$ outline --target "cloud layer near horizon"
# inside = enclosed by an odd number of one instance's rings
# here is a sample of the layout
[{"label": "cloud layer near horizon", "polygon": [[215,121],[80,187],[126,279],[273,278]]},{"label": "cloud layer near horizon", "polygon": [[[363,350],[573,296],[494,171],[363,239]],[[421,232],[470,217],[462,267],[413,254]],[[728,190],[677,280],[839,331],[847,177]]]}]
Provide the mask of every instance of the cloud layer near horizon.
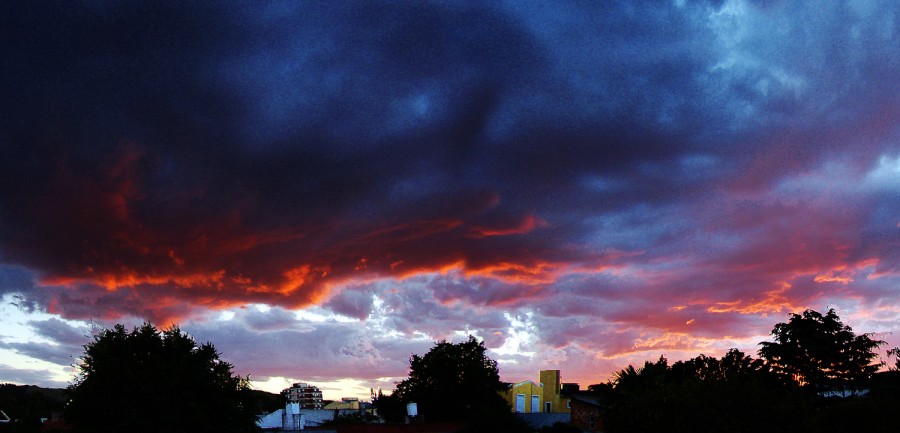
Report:
[{"label": "cloud layer near horizon", "polygon": [[[623,360],[651,352],[696,355],[763,335],[788,312],[835,305],[875,332],[895,331],[900,323],[900,105],[900,8],[893,2],[865,1],[809,5],[787,2],[676,2],[669,4],[496,3],[354,2],[343,4],[72,3],[10,5],[0,19],[0,51],[10,64],[2,73],[0,111],[0,291],[25,311],[44,311],[65,319],[177,321],[194,325],[193,333],[235,349],[239,369],[264,377],[377,378],[403,375],[409,352],[427,350],[429,340],[468,331],[483,337],[515,376],[550,366],[570,371],[569,377],[600,379]],[[59,364],[73,345],[60,323],[34,320],[31,328],[57,345],[43,347],[4,341],[4,349]],[[295,357],[261,356],[280,347],[317,345],[298,368]],[[303,311],[315,311],[324,321],[303,319]],[[234,315],[223,322],[216,311]]]}]

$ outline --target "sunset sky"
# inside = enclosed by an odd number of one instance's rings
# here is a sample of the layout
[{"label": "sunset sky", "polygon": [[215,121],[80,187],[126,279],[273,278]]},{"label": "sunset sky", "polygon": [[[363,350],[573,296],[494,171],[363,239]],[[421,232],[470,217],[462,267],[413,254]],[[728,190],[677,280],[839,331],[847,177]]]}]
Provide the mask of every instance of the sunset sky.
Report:
[{"label": "sunset sky", "polygon": [[257,388],[276,392],[297,380],[320,385],[328,398],[367,396],[371,387],[389,390],[406,375],[410,353],[424,354],[439,338],[459,341],[469,333],[484,340],[505,381],[537,380],[540,369],[560,369],[565,382],[602,383],[616,370],[664,355],[672,361],[739,348],[755,357],[758,343],[791,312],[832,307],[857,333],[870,332],[898,347],[900,339],[900,1],[671,1],[665,2],[411,1],[163,2],[72,1],[3,3],[0,12],[0,381],[60,387],[71,383],[83,345],[97,329],[115,324],[176,324],[202,342],[209,341]]}]

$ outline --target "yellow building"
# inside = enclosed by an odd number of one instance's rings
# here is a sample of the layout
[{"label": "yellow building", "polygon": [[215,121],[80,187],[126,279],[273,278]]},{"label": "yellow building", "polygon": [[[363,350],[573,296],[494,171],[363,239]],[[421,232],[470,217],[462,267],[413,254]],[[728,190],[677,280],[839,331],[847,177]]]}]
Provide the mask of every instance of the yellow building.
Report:
[{"label": "yellow building", "polygon": [[[510,385],[504,396],[514,412],[525,413],[537,412],[554,413],[570,413],[570,398],[562,393],[563,385],[560,381],[560,370],[541,370],[540,375],[540,382],[537,383],[527,380]],[[577,384],[564,384],[567,389],[578,390]]]},{"label": "yellow building", "polygon": [[[563,395],[562,390],[561,376],[559,370],[542,370],[540,373],[540,381],[544,387],[543,404],[543,412],[550,413],[570,413],[571,409],[571,401],[570,397]],[[577,384],[565,384],[573,387],[577,390]]]},{"label": "yellow building", "polygon": [[356,410],[360,409],[360,404],[358,398],[352,397],[346,397],[339,401],[334,401],[324,406],[324,410]]},{"label": "yellow building", "polygon": [[529,380],[527,380],[511,385],[504,396],[511,406],[513,411],[521,413],[540,412],[544,392],[544,388],[542,384],[537,384]]}]

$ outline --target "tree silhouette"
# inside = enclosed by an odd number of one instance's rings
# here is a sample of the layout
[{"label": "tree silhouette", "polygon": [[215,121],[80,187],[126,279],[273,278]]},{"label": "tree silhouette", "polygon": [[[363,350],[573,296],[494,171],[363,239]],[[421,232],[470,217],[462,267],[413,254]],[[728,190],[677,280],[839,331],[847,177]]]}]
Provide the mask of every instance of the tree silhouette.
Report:
[{"label": "tree silhouette", "polygon": [[612,432],[648,432],[663,431],[672,424],[666,409],[674,396],[674,389],[668,385],[668,378],[669,368],[667,359],[662,356],[654,363],[646,361],[643,366],[637,369],[631,364],[613,375],[613,391],[608,408],[604,416],[603,424],[605,429]]},{"label": "tree silhouette", "polygon": [[895,363],[891,368],[892,371],[900,371],[900,347],[895,347],[893,348],[888,350],[887,353],[888,356],[893,356],[895,359]]},{"label": "tree silhouette", "polygon": [[249,379],[232,375],[232,365],[219,359],[219,352],[209,343],[199,345],[189,336],[175,326],[160,332],[149,323],[128,332],[122,324],[102,331],[86,346],[78,377],[69,390],[71,397],[65,411],[65,420],[77,431],[122,433],[181,432],[207,432],[218,431],[245,432],[258,430],[254,410],[256,405],[249,387]]},{"label": "tree silhouette", "polygon": [[499,428],[504,431],[516,429],[509,406],[500,393],[506,386],[499,380],[499,372],[496,362],[487,356],[484,344],[470,335],[468,340],[460,343],[450,343],[445,340],[439,341],[425,356],[412,355],[410,359],[410,372],[408,378],[399,383],[394,393],[399,400],[405,403],[413,402],[417,403],[419,413],[429,421],[465,421],[470,423],[470,430],[479,426],[485,427],[490,426]]},{"label": "tree silhouette", "polygon": [[373,404],[379,415],[381,417],[388,422],[398,423],[403,421],[406,414],[406,408],[404,404],[395,393],[386,395],[379,389],[377,394],[373,400]]},{"label": "tree silhouette", "polygon": [[843,324],[833,309],[829,309],[825,315],[813,310],[807,310],[800,314],[791,314],[789,322],[776,324],[772,332],[775,342],[762,342],[758,354],[769,363],[776,372],[816,391],[856,389],[874,374],[883,363],[875,361],[878,357],[875,350],[886,342],[873,339],[867,334],[855,335],[850,327]]},{"label": "tree silhouette", "polygon": [[[631,365],[615,374],[611,383],[588,387],[604,403],[603,426],[608,433],[668,432],[673,433],[788,431],[794,432],[851,431],[883,432],[896,430],[896,424],[886,415],[896,411],[900,397],[900,371],[888,371],[872,376],[881,364],[875,350],[885,343],[866,334],[856,336],[850,327],[843,324],[832,309],[824,315],[808,309],[801,314],[792,314],[788,323],[778,323],[772,331],[776,342],[763,342],[759,352],[762,359],[754,359],[736,349],[731,349],[721,359],[704,355],[670,365],[664,356],[637,369]],[[868,385],[871,393],[865,398],[825,398],[817,391],[852,389]],[[900,348],[888,350],[889,355],[900,356]]]},{"label": "tree silhouette", "polygon": [[755,360],[733,348],[721,359],[704,355],[669,365],[665,357],[660,357],[655,363],[647,362],[637,369],[630,365],[614,375],[611,392],[607,386],[594,385],[588,389],[600,397],[607,407],[603,420],[604,430],[610,432],[687,432],[694,433],[727,431],[734,432],[751,432],[764,431],[776,425],[784,431],[802,432],[807,430],[809,408],[806,400],[797,395],[795,385],[785,384],[760,360]]}]

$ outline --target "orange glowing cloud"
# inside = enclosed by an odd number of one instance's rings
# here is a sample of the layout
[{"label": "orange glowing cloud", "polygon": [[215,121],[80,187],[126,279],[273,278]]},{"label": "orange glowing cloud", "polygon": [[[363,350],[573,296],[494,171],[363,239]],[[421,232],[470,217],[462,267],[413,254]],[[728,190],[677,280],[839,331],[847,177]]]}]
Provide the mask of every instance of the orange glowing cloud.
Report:
[{"label": "orange glowing cloud", "polygon": [[754,314],[769,314],[783,312],[803,310],[802,308],[794,303],[787,295],[788,291],[793,287],[789,282],[782,282],[779,288],[764,292],[762,299],[747,301],[747,302],[740,300],[724,302],[716,302],[705,310],[711,313],[725,313]]},{"label": "orange glowing cloud", "polygon": [[171,284],[182,288],[199,287],[222,287],[225,270],[221,270],[207,274],[163,275],[145,275],[130,271],[126,271],[116,274],[107,273],[88,276],[73,277],[57,276],[43,278],[38,281],[40,286],[62,286],[73,287],[83,284],[92,284],[102,287],[108,291],[114,291],[124,288],[130,288],[145,285],[166,285]]},{"label": "orange glowing cloud", "polygon": [[819,274],[815,276],[814,281],[818,283],[837,282],[846,285],[852,281],[853,281],[853,278],[843,271],[830,271],[830,272]]},{"label": "orange glowing cloud", "polygon": [[466,276],[477,276],[491,278],[503,281],[508,283],[543,284],[553,283],[556,279],[556,273],[558,270],[558,266],[551,263],[545,262],[529,265],[505,262],[501,262],[492,265],[471,269],[466,269],[464,272]]}]

